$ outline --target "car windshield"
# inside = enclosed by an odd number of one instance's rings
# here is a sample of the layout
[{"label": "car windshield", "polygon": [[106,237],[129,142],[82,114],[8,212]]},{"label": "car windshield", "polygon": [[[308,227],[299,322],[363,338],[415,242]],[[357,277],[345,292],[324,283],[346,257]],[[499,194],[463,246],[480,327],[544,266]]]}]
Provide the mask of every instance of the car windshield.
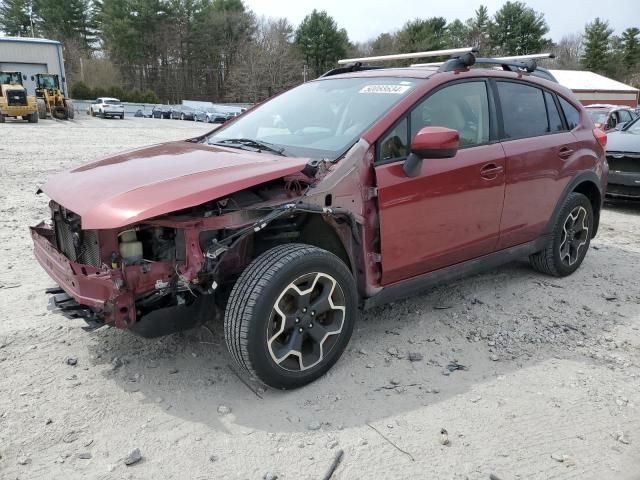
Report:
[{"label": "car windshield", "polygon": [[104,103],[112,105],[117,105],[121,103],[120,100],[114,99],[108,99],[107,101],[106,99]]},{"label": "car windshield", "polygon": [[587,108],[587,112],[589,116],[594,124],[602,124],[606,123],[607,116],[607,112],[606,111],[596,110],[588,110]]},{"label": "car windshield", "polygon": [[629,123],[623,130],[626,132],[636,134],[640,134],[640,118],[636,118],[636,119]]},{"label": "car windshield", "polygon": [[356,78],[327,79],[303,84],[278,96],[246,113],[236,121],[207,137],[210,144],[237,139],[250,139],[284,148],[288,155],[318,158],[337,159],[360,137],[363,132],[414,88],[419,80],[400,78],[369,78]]}]

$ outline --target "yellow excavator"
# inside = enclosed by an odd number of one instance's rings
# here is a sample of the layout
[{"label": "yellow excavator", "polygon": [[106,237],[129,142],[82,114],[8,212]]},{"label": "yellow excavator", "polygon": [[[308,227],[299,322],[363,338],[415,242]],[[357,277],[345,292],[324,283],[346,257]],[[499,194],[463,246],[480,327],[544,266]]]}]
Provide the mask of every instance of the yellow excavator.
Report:
[{"label": "yellow excavator", "polygon": [[28,96],[25,88],[22,83],[22,72],[8,72],[0,71],[0,123],[4,123],[6,117],[21,118],[32,123],[38,122],[38,114],[36,100],[35,96]]},{"label": "yellow excavator", "polygon": [[59,76],[55,74],[36,74],[36,91],[37,105],[39,118],[44,119],[48,116],[61,120],[74,118],[74,109],[71,100],[65,98],[64,94],[60,87]]}]

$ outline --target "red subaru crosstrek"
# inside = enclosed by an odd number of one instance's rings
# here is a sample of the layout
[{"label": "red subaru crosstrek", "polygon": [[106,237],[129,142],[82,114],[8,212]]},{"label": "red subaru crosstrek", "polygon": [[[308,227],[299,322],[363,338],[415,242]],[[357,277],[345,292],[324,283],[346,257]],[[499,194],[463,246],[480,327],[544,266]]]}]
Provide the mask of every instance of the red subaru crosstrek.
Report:
[{"label": "red subaru crosstrek", "polygon": [[[241,368],[275,388],[295,388],[320,377],[339,359],[349,340],[360,308],[368,308],[418,292],[434,284],[528,255],[535,270],[555,276],[569,275],[579,267],[597,230],[608,171],[603,148],[607,137],[596,128],[572,93],[548,78],[531,63],[483,59],[467,54],[436,67],[372,69],[357,63],[333,71],[258,105],[219,129],[201,137],[129,151],[55,175],[41,188],[51,199],[51,219],[31,228],[37,260],[60,287],[49,290],[52,305],[67,316],[85,318],[89,329],[109,325],[150,337],[185,329],[223,317],[227,347]],[[503,67],[470,68],[474,61]]]}]

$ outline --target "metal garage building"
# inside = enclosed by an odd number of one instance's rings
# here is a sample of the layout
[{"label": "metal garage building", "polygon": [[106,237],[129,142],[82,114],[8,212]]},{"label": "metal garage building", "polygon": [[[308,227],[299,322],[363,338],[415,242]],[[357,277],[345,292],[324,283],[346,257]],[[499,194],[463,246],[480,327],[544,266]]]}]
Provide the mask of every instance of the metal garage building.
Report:
[{"label": "metal garage building", "polygon": [[21,37],[0,37],[0,70],[7,71],[20,71],[23,75],[23,83],[29,95],[35,95],[35,73],[47,73],[58,74],[61,80],[61,86],[66,96],[68,95],[63,61],[62,46],[60,42],[46,39]]},{"label": "metal garage building", "polygon": [[635,108],[638,104],[638,96],[639,90],[633,87],[598,74],[588,71],[556,70],[549,70],[560,84],[572,90],[580,101],[585,105],[594,104],[606,104],[625,105]]}]

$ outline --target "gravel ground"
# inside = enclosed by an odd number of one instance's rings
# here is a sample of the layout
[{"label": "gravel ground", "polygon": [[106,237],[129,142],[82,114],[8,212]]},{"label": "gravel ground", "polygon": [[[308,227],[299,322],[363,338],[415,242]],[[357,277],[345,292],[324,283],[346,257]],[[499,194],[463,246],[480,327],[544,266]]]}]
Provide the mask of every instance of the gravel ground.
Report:
[{"label": "gravel ground", "polygon": [[640,206],[612,206],[603,211],[600,233],[581,268],[570,278],[558,279],[538,275],[521,262],[439,287],[417,297],[370,311],[360,319],[348,350],[329,374],[306,388],[290,392],[263,390],[252,382],[244,383],[233,373],[219,324],[156,340],[144,340],[112,328],[84,333],[81,320],[71,321],[47,311],[44,289],[52,284],[33,258],[27,227],[47,216],[47,201],[33,192],[53,172],[123,149],[200,134],[208,127],[190,122],[146,119],[104,120],[83,117],[71,122],[45,120],[36,125],[12,122],[0,126],[0,253],[0,479],[213,479],[320,479],[341,449],[345,453],[332,479],[409,478],[446,479],[549,479],[640,479]]}]

